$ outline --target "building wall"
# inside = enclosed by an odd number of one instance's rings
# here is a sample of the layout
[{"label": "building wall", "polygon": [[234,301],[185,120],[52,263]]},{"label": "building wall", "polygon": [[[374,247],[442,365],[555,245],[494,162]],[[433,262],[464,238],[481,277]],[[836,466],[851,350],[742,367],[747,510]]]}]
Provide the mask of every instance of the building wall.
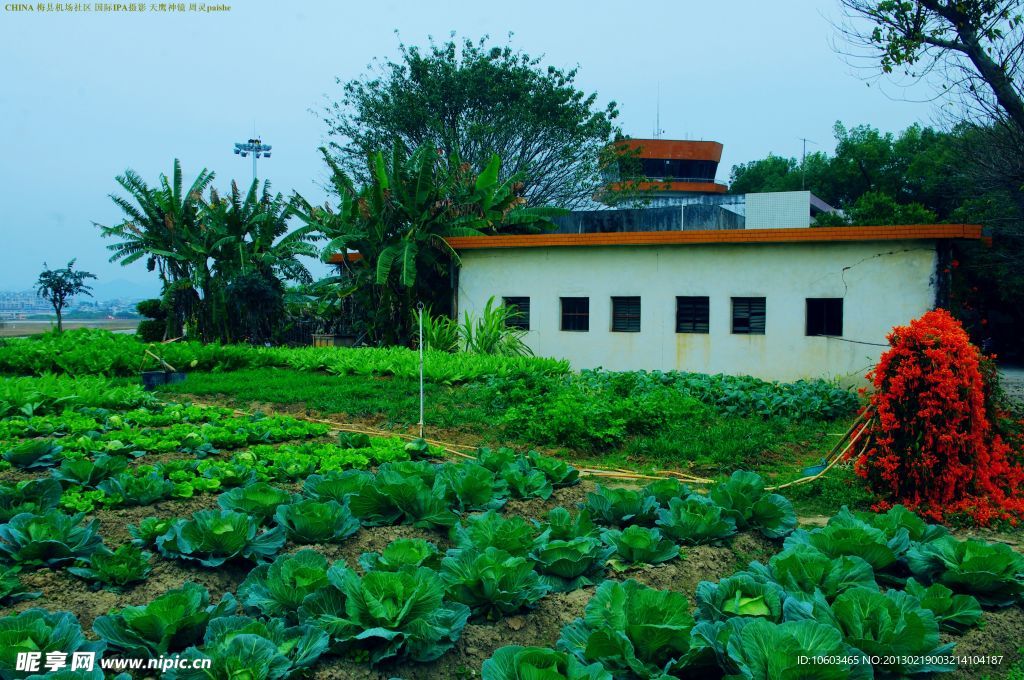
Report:
[{"label": "building wall", "polygon": [[794,191],[790,192],[746,193],[746,229],[754,229],[810,227],[810,207],[811,195],[809,191]]},{"label": "building wall", "polygon": [[[463,251],[458,294],[459,313],[477,314],[489,297],[529,296],[531,304],[531,328],[525,341],[538,355],[569,359],[575,369],[601,367],[611,370],[655,369],[751,375],[767,379],[792,380],[807,377],[834,377],[857,383],[876,362],[884,347],[847,341],[882,343],[893,326],[906,323],[934,306],[936,250],[934,241],[887,241],[879,242],[678,245],[658,246],[519,248]],[[843,339],[804,336],[807,297],[844,297]],[[704,294],[710,298],[710,334],[675,334],[675,296]],[[766,335],[735,335],[731,333],[731,297],[766,297]],[[641,296],[641,333],[611,332],[611,296]],[[560,297],[583,296],[590,297],[590,331],[584,332],[560,331]]]}]

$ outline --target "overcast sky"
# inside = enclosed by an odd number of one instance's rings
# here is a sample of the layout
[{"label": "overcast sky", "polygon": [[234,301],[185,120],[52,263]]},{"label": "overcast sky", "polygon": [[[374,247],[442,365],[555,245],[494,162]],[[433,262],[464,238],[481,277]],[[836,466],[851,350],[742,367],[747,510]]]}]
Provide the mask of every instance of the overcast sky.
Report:
[{"label": "overcast sky", "polygon": [[808,149],[833,151],[833,122],[868,123],[890,131],[930,119],[931,107],[887,96],[834,53],[829,18],[836,16],[836,0],[729,0],[644,4],[588,0],[522,0],[514,4],[420,0],[366,3],[348,0],[233,0],[225,13],[139,13],[27,13],[0,6],[0,107],[4,134],[0,155],[0,234],[0,289],[28,289],[45,260],[52,266],[72,258],[106,282],[126,280],[156,291],[155,278],[140,264],[126,268],[106,262],[109,253],[92,222],[117,223],[119,212],[106,195],[116,190],[114,177],[130,166],[152,184],[180,158],[189,179],[203,166],[217,173],[217,186],[251,179],[251,164],[232,154],[232,142],[245,140],[255,129],[275,150],[258,174],[286,193],[294,189],[321,202],[325,196],[318,184],[326,177],[315,148],[324,140],[325,125],[311,111],[340,90],[334,80],[358,77],[374,57],[395,57],[399,37],[408,44],[424,44],[429,36],[446,40],[451,31],[473,39],[487,33],[501,42],[513,31],[513,45],[560,67],[580,66],[579,87],[620,103],[622,130],[636,138],[652,135],[660,83],[663,137],[718,140],[726,146],[718,179],[727,180],[730,166],[770,153],[799,157],[802,136],[818,142]]}]

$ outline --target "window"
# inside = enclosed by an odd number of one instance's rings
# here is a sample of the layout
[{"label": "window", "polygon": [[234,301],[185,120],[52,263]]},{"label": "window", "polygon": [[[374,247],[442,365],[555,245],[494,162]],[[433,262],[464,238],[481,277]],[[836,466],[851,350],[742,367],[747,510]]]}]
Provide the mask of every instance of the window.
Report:
[{"label": "window", "polygon": [[503,302],[504,306],[509,308],[513,313],[506,321],[506,326],[522,330],[530,330],[530,297],[504,297]]},{"label": "window", "polygon": [[560,298],[561,304],[561,330],[566,331],[589,331],[589,298],[585,297],[564,297]]},{"label": "window", "polygon": [[700,333],[705,334],[709,333],[709,298],[705,296],[677,296],[676,301],[676,333]]},{"label": "window", "polygon": [[766,299],[762,297],[733,297],[732,302],[732,334],[765,334],[766,310]]},{"label": "window", "polygon": [[806,336],[843,336],[843,298],[807,298],[806,303]]},{"label": "window", "polygon": [[640,317],[641,309],[641,298],[637,296],[635,297],[612,297],[612,326],[611,330],[614,332],[640,332],[641,328],[641,321]]}]

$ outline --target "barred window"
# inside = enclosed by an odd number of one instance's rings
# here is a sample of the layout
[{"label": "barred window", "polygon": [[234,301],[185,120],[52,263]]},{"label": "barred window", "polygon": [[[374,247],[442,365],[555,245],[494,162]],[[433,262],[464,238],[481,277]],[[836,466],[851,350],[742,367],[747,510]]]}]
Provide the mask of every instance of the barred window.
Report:
[{"label": "barred window", "polygon": [[676,333],[698,333],[705,334],[709,333],[709,296],[676,296]]},{"label": "barred window", "polygon": [[843,298],[807,298],[806,303],[806,336],[843,336]]},{"label": "barred window", "polygon": [[628,297],[612,297],[612,332],[641,332],[641,299],[638,295]]},{"label": "barred window", "polygon": [[585,297],[560,297],[561,309],[561,330],[566,331],[578,331],[582,332],[589,331],[589,298]]},{"label": "barred window", "polygon": [[766,297],[733,297],[732,302],[732,334],[765,334],[766,318]]},{"label": "barred window", "polygon": [[503,297],[503,305],[514,312],[505,320],[508,327],[524,330],[530,330],[530,297]]}]

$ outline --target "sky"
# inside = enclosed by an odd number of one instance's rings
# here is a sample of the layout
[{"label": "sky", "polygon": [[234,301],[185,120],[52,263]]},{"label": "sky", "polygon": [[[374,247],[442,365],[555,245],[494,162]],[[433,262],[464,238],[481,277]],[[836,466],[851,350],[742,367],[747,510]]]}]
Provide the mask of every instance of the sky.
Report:
[{"label": "sky", "polygon": [[559,67],[579,66],[578,87],[619,103],[622,131],[634,137],[650,137],[659,106],[663,138],[708,139],[725,144],[718,180],[727,180],[731,165],[775,154],[800,157],[803,137],[813,140],[807,151],[833,151],[833,123],[869,123],[887,132],[930,121],[931,108],[885,92],[836,52],[831,20],[838,16],[837,0],[725,0],[637,5],[606,0],[524,0],[511,4],[432,0],[358,3],[350,0],[232,0],[227,11],[215,12],[144,12],[25,12],[0,4],[0,118],[4,137],[0,159],[0,290],[28,290],[45,262],[55,266],[77,257],[77,266],[99,275],[97,289],[149,295],[157,292],[156,277],[140,264],[125,267],[108,262],[109,252],[94,223],[116,224],[121,214],[108,195],[119,190],[113,178],[130,167],[152,184],[180,158],[188,181],[203,167],[216,172],[216,186],[251,181],[251,162],[232,154],[232,145],[256,132],[274,148],[270,159],[260,161],[259,176],[287,195],[295,189],[315,202],[323,202],[326,171],[315,149],[325,141],[325,126],[316,112],[341,90],[337,83],[361,76],[374,58],[395,58],[399,42],[424,45],[429,38],[489,36],[502,43],[511,31],[512,45]]}]

